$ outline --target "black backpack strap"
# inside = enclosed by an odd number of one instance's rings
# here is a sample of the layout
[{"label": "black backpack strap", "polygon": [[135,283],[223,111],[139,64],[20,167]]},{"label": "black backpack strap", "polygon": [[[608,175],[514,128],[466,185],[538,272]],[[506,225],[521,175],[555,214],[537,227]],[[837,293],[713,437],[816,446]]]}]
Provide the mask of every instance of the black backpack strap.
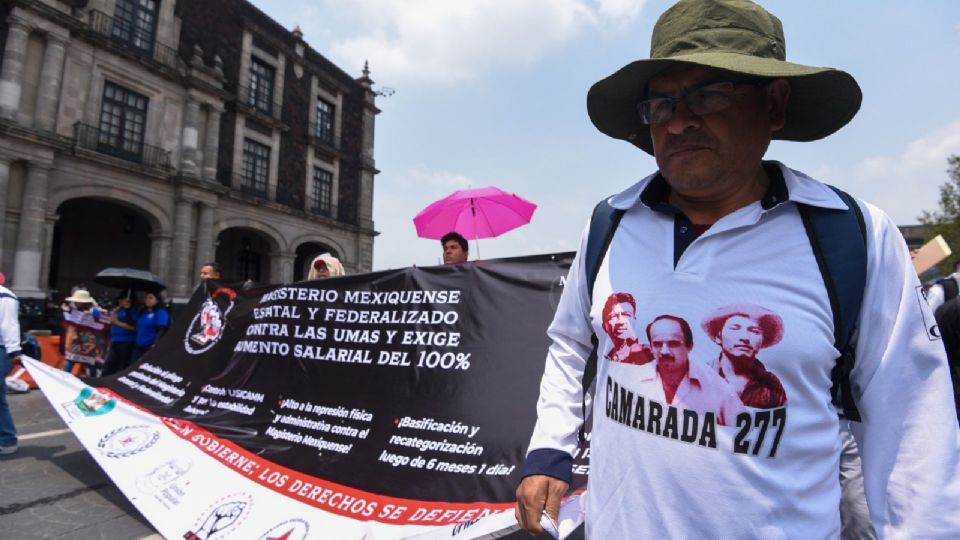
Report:
[{"label": "black backpack strap", "polygon": [[833,384],[831,391],[832,401],[844,417],[856,421],[862,421],[853,397],[849,376],[855,364],[855,352],[857,327],[866,281],[867,253],[866,248],[866,228],[862,211],[854,198],[841,190],[830,186],[847,206],[845,211],[800,204],[798,208],[828,293],[834,320],[834,332],[835,346],[841,354],[831,373]]},{"label": "black backpack strap", "polygon": [[[588,295],[592,302],[594,285],[601,265],[616,229],[625,211],[621,209],[616,209],[609,204],[608,199],[604,199],[595,206],[591,219],[587,242],[584,255],[584,262],[586,274]],[[582,409],[584,421],[579,431],[579,438],[581,442],[585,442],[586,400],[588,390],[596,376],[597,366],[598,340],[595,334],[591,334],[592,349],[585,365],[582,380]]]},{"label": "black backpack strap", "polygon": [[957,297],[960,292],[960,286],[957,281],[952,275],[939,280],[937,283],[940,284],[944,292],[944,303]]}]

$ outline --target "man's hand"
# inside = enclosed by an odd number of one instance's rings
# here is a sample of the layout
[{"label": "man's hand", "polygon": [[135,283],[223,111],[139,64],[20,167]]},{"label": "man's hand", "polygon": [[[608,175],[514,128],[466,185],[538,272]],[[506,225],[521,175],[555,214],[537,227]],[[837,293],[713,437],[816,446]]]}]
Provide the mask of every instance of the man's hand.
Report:
[{"label": "man's hand", "polygon": [[554,522],[558,521],[560,503],[569,486],[566,482],[546,475],[531,475],[524,478],[516,490],[517,502],[515,513],[518,522],[523,530],[535,535],[545,534],[545,532],[539,523],[544,509]]}]

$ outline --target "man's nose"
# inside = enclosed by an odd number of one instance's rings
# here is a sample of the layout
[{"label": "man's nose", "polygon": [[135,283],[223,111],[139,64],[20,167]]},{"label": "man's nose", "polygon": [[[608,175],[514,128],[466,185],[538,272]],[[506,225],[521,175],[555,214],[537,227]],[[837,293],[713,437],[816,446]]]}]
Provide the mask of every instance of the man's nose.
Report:
[{"label": "man's nose", "polygon": [[668,132],[672,134],[681,134],[690,128],[694,128],[699,127],[701,121],[701,117],[692,111],[687,104],[686,100],[682,100],[676,104],[673,112],[670,118],[666,121]]}]

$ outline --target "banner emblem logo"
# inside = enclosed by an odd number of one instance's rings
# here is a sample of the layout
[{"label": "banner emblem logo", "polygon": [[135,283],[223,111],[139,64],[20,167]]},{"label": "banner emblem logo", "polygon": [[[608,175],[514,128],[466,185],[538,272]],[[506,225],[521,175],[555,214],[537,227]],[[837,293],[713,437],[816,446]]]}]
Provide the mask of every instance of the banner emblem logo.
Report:
[{"label": "banner emblem logo", "polygon": [[113,410],[116,406],[116,400],[98,392],[90,387],[85,387],[73,402],[79,411],[85,416],[97,416],[106,414]]},{"label": "banner emblem logo", "polygon": [[233,309],[236,292],[228,288],[218,288],[202,303],[199,311],[194,317],[184,337],[185,350],[191,354],[202,354],[214,346],[222,336],[227,314]]},{"label": "banner emblem logo", "polygon": [[302,540],[306,538],[309,531],[309,526],[307,522],[302,519],[294,518],[276,525],[268,531],[259,537],[259,540]]},{"label": "banner emblem logo", "polygon": [[98,443],[98,448],[106,457],[115,458],[122,458],[137,454],[153,446],[159,438],[159,432],[145,425],[136,425],[132,426],[125,426],[112,431],[100,439]]},{"label": "banner emblem logo", "polygon": [[252,505],[252,498],[247,494],[240,494],[226,498],[226,501],[217,505],[203,514],[193,528],[184,533],[183,538],[187,540],[208,540],[233,527],[240,523],[241,517],[245,515],[245,510]]},{"label": "banner emblem logo", "polygon": [[150,494],[180,478],[190,470],[193,461],[186,457],[178,457],[167,461],[161,464],[145,475],[138,478],[136,482],[137,487],[143,492]]}]

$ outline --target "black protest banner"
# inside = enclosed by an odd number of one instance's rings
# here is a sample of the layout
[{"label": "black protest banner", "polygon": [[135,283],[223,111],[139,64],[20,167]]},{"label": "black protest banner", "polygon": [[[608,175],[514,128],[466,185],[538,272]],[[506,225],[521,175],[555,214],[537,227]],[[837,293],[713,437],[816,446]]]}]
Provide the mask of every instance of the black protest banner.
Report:
[{"label": "black protest banner", "polygon": [[[444,524],[477,517],[468,508],[506,509],[511,505],[536,414],[535,408],[548,340],[545,332],[556,307],[573,254],[560,254],[381,272],[248,290],[212,281],[198,290],[180,318],[142,362],[118,376],[98,380],[98,385],[162,418],[177,434],[264,486],[320,508],[352,517],[392,523]],[[349,498],[350,504],[332,504],[334,492]]]}]

